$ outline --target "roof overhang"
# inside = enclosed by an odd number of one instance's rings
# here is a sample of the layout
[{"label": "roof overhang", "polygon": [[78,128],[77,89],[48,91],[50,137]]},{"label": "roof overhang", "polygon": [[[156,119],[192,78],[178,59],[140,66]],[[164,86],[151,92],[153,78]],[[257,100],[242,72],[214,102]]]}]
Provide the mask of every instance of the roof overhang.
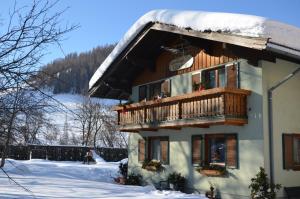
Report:
[{"label": "roof overhang", "polygon": [[[118,99],[122,99],[126,100],[130,96],[131,92],[133,78],[141,72],[145,67],[154,68],[155,66],[155,61],[157,57],[162,51],[161,47],[164,43],[176,38],[180,35],[191,41],[192,44],[196,46],[204,42],[220,42],[228,44],[235,48],[243,49],[243,52],[239,50],[235,50],[237,54],[244,54],[240,56],[247,56],[247,54],[257,54],[256,57],[261,57],[262,52],[267,56],[269,55],[268,51],[272,51],[274,53],[282,54],[282,49],[277,49],[269,43],[269,38],[243,36],[220,32],[201,32],[186,28],[180,28],[176,26],[159,23],[150,23],[144,27],[136,36],[112,62],[102,75],[89,90],[89,95],[103,98]],[[290,56],[290,54],[285,54],[285,56]]]}]

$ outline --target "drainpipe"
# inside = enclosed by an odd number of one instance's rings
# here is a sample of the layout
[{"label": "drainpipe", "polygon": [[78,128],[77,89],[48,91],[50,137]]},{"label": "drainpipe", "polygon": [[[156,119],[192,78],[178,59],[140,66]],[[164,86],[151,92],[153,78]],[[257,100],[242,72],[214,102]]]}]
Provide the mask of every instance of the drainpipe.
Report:
[{"label": "drainpipe", "polygon": [[273,95],[273,91],[279,87],[283,84],[290,79],[300,71],[300,67],[294,70],[294,71],[278,82],[275,85],[268,89],[268,94],[267,92],[268,98],[268,118],[269,136],[269,148],[270,166],[270,179],[271,183],[274,183],[274,166],[273,161],[274,163],[273,152],[273,103],[272,99]]}]

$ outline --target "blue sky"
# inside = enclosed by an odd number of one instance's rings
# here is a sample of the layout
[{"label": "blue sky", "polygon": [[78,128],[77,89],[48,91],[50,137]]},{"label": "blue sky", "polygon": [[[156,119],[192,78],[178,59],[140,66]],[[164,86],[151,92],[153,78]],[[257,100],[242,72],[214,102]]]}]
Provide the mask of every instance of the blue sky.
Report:
[{"label": "blue sky", "polygon": [[[64,57],[64,53],[78,52],[78,53],[90,50],[94,47],[101,45],[117,42],[134,22],[141,16],[152,9],[168,9],[191,10],[196,10],[222,12],[239,13],[256,15],[266,17],[300,27],[300,0],[204,0],[125,0],[85,0],[61,0],[54,9],[60,10],[64,8],[69,7],[63,16],[63,21],[72,24],[79,24],[80,28],[68,34],[62,44],[63,53],[58,47],[53,47],[49,48],[49,54],[43,59],[43,63],[51,62],[54,59]],[[9,8],[13,5],[14,0],[3,0],[0,4],[0,19],[5,22]],[[21,5],[32,2],[31,0],[17,1],[17,5]]]}]

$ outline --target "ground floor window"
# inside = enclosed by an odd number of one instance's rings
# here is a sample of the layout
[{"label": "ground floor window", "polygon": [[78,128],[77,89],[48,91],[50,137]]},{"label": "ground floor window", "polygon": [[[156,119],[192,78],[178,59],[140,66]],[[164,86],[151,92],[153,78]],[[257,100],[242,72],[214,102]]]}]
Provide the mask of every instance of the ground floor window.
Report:
[{"label": "ground floor window", "polygon": [[168,164],[169,162],[169,137],[145,137],[147,138],[140,139],[138,142],[138,153],[139,162],[143,162],[146,160],[158,160],[160,161],[164,164]]},{"label": "ground floor window", "polygon": [[210,164],[214,164],[218,165],[225,166],[225,161],[226,161],[225,157],[226,153],[226,141],[225,137],[215,137],[217,138],[212,138],[208,141],[210,142],[209,145],[209,162]]},{"label": "ground floor window", "polygon": [[300,170],[300,134],[283,134],[283,168],[289,170],[289,169],[296,170]]},{"label": "ground floor window", "polygon": [[237,134],[207,134],[205,135],[198,135],[192,136],[192,161],[193,165],[198,166],[210,166],[214,165],[231,167],[232,168],[237,168],[238,161],[237,158],[237,152],[238,148],[237,141]]}]

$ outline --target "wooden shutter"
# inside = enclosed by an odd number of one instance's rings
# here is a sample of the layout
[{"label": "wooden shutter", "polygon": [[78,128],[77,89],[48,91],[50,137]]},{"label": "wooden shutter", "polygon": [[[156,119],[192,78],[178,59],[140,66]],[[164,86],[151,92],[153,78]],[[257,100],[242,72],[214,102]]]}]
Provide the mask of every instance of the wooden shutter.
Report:
[{"label": "wooden shutter", "polygon": [[196,136],[192,136],[192,164],[196,164],[201,165],[202,163],[202,136],[198,135],[194,135]]},{"label": "wooden shutter", "polygon": [[163,139],[161,140],[160,141],[161,155],[161,159],[162,163],[167,164],[169,163],[169,143],[168,139]]},{"label": "wooden shutter", "polygon": [[145,148],[146,150],[146,143],[144,139],[139,139],[138,142],[138,161],[140,162],[144,162],[145,160],[146,152]]},{"label": "wooden shutter", "polygon": [[209,165],[209,159],[210,157],[209,158],[210,150],[210,137],[212,136],[206,135],[205,136],[205,165]]},{"label": "wooden shutter", "polygon": [[172,80],[165,80],[161,85],[161,92],[165,94],[163,95],[170,96],[171,92],[171,82],[170,81]]},{"label": "wooden shutter", "polygon": [[283,134],[283,165],[284,169],[290,170],[288,169],[293,169],[294,164],[293,163],[293,135],[291,134]]},{"label": "wooden shutter", "polygon": [[[192,77],[192,85],[193,91],[199,90],[200,86],[200,74],[193,74]],[[196,87],[199,87],[197,90]]]},{"label": "wooden shutter", "polygon": [[231,65],[226,67],[227,77],[227,87],[230,88],[237,88],[237,69],[236,65]]},{"label": "wooden shutter", "polygon": [[233,168],[237,168],[237,161],[238,163],[237,156],[237,136],[235,135],[228,135],[226,138],[226,166]]}]

